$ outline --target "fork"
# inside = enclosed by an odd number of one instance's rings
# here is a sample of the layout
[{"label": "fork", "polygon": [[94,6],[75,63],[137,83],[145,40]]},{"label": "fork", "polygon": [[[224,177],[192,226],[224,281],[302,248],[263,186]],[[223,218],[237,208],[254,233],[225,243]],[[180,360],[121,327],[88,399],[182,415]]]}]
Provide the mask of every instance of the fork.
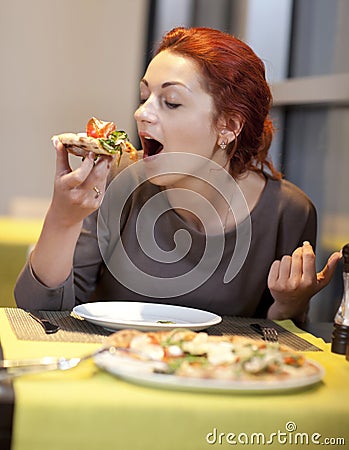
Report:
[{"label": "fork", "polygon": [[273,343],[277,343],[279,342],[277,330],[275,328],[271,327],[262,327],[262,329],[263,337],[266,342]]},{"label": "fork", "polygon": [[249,326],[263,336],[263,338],[266,342],[273,343],[278,343],[279,341],[278,337],[278,333],[276,329],[272,327],[264,327],[257,323],[254,323]]}]

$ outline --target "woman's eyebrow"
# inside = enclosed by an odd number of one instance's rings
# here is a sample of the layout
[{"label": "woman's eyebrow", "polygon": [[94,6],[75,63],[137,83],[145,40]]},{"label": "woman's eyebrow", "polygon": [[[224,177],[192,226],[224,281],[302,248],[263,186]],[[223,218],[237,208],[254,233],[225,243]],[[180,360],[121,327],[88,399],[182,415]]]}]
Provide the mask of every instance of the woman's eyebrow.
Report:
[{"label": "woman's eyebrow", "polygon": [[181,82],[175,81],[168,81],[170,82],[166,82],[161,85],[162,88],[166,88],[172,86],[179,86],[183,87],[188,90],[191,91],[191,90],[188,86]]},{"label": "woman's eyebrow", "polygon": [[[191,93],[191,89],[188,86],[181,82],[177,81],[167,81],[169,82],[164,82],[161,86],[161,88],[166,88],[172,86],[181,86],[190,91]],[[141,83],[145,84],[145,86],[149,87],[149,84],[145,78],[141,79]]]}]

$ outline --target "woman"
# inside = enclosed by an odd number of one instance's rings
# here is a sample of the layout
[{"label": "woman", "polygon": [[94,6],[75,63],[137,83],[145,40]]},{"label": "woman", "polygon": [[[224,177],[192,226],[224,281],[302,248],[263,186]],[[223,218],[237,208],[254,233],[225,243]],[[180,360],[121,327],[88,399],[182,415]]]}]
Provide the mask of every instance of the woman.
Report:
[{"label": "woman", "polygon": [[[257,316],[275,319],[305,319],[311,297],[329,283],[341,254],[337,252],[331,256],[322,272],[316,274],[314,248],[316,237],[316,212],[310,200],[297,187],[282,179],[268,158],[268,151],[272,136],[272,125],[268,116],[271,105],[271,94],[265,79],[264,65],[248,46],[236,38],[216,30],[204,28],[177,28],[165,35],[140,84],[141,101],[135,115],[143,150],[143,160],[118,174],[111,157],[101,157],[94,163],[92,154],[74,171],[70,169],[67,153],[60,143],[56,143],[57,166],[53,196],[39,240],[17,282],[15,294],[18,307],[42,309],[70,309],[76,304],[96,300],[154,301],[200,308],[224,315]],[[97,234],[97,215],[103,196],[104,200],[99,217]],[[114,179],[106,193],[107,179]]]}]

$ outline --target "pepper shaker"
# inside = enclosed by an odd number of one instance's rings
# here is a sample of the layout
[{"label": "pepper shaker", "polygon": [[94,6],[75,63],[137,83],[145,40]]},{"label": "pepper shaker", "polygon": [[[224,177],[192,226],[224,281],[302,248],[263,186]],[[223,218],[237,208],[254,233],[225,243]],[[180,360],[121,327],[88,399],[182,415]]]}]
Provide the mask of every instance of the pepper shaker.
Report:
[{"label": "pepper shaker", "polygon": [[346,349],[349,342],[349,244],[347,244],[342,248],[342,253],[344,262],[343,269],[343,295],[341,303],[337,312],[334,319],[334,327],[332,337],[332,342],[331,351],[335,353],[342,354],[346,355]]}]

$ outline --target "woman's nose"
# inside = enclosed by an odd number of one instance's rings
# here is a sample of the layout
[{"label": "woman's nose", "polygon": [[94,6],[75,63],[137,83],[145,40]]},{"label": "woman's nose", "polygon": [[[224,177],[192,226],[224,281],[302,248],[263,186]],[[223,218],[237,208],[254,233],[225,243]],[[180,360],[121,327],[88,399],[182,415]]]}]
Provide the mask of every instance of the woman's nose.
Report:
[{"label": "woman's nose", "polygon": [[147,100],[147,101],[140,105],[136,111],[135,110],[134,116],[135,120],[141,122],[148,122],[152,123],[156,122],[157,118],[157,116],[152,106],[149,102],[149,100]]}]

